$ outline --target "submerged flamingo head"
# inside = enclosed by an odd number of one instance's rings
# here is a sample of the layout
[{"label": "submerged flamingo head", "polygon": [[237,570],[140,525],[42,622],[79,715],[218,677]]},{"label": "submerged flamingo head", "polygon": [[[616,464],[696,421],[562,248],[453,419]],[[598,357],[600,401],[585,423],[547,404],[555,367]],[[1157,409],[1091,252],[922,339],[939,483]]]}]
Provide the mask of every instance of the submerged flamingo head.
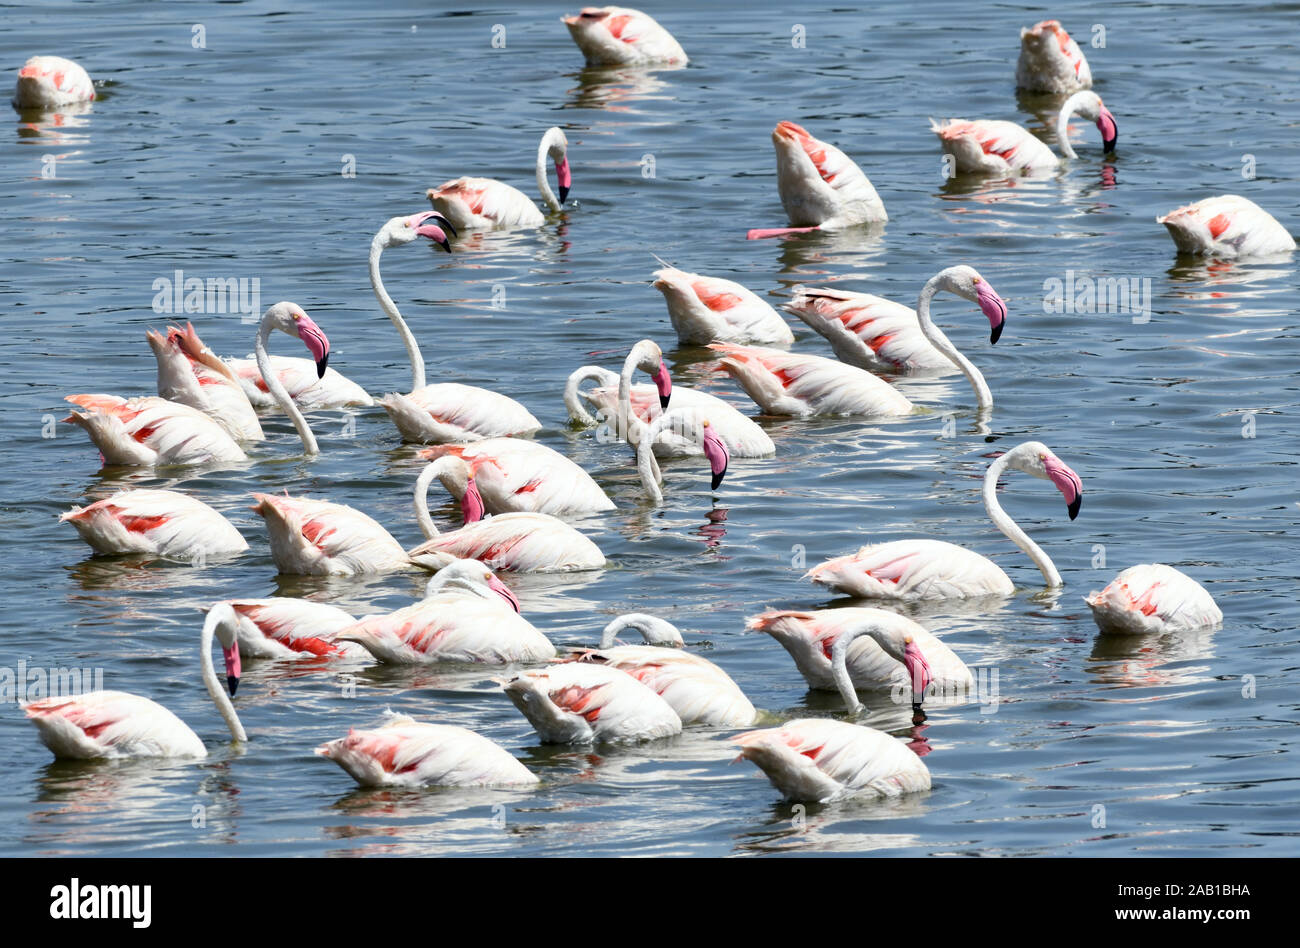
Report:
[{"label": "submerged flamingo head", "polygon": [[711,489],[716,490],[722,482],[728,470],[729,458],[729,450],[706,419],[702,424],[702,445],[703,453],[710,463],[711,473]]},{"label": "submerged flamingo head", "polygon": [[921,705],[929,685],[933,680],[933,675],[919,647],[910,634],[904,639],[904,663],[912,690],[914,707]]}]

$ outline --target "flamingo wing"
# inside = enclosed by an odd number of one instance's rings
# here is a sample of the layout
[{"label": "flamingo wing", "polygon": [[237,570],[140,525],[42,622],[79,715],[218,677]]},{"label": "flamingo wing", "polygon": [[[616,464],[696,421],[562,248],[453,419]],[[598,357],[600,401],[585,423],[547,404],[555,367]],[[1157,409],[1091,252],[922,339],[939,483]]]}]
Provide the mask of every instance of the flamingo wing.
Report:
[{"label": "flamingo wing", "polygon": [[953,363],[932,345],[921,332],[915,310],[874,295],[830,289],[812,289],[799,286],[785,308],[829,341],[837,358],[846,363],[870,370],[901,371],[953,370]]},{"label": "flamingo wing", "polygon": [[409,718],[396,716],[389,724],[370,730],[350,730],[348,736],[319,746],[315,754],[334,761],[363,786],[452,786],[459,787],[537,784],[538,778],[500,746],[476,733],[462,727],[417,722]]},{"label": "flamingo wing", "polygon": [[238,637],[241,656],[253,658],[292,659],[324,656],[331,657],[359,653],[359,649],[348,643],[342,643],[337,640],[338,633],[357,621],[351,615],[332,605],[291,597],[274,597],[261,599],[234,599],[226,601],[239,618]]},{"label": "flamingo wing", "polygon": [[695,654],[664,647],[645,645],[626,645],[584,652],[581,660],[603,664],[623,670],[662,697],[679,716],[683,725],[699,725],[719,727],[739,727],[754,724],[756,709],[731,678],[717,665]]},{"label": "flamingo wing", "polygon": [[1059,161],[1050,148],[1021,126],[1011,122],[996,120],[969,120],[953,119],[941,124],[932,122],[931,127],[939,138],[942,149],[954,158],[957,171],[963,173],[998,173],[1046,170],[1057,166]]},{"label": "flamingo wing", "polygon": [[535,572],[573,571],[604,568],[606,561],[598,547],[587,537],[568,524],[547,514],[519,512],[492,516],[432,538],[409,552],[410,559],[418,565],[442,566],[447,555],[462,559],[477,559],[498,571]]},{"label": "flamingo wing", "polygon": [[893,387],[860,368],[826,358],[761,347],[714,343],[708,347],[723,354],[721,365],[767,413],[802,416],[823,415],[857,415],[869,417],[886,417],[908,414],[913,405]]},{"label": "flamingo wing", "polygon": [[257,503],[251,508],[266,520],[270,540],[272,556],[281,573],[293,575],[351,575],[382,572],[404,568],[409,564],[403,548],[384,528],[367,515],[349,506],[313,499],[254,493]]},{"label": "flamingo wing", "polygon": [[545,219],[532,200],[522,192],[510,185],[495,179],[472,177],[462,177],[445,183],[426,192],[434,209],[448,219],[457,230],[532,228],[541,226]]},{"label": "flamingo wing", "polygon": [[444,593],[428,598],[390,614],[367,617],[339,632],[340,640],[360,644],[379,661],[394,664],[426,664],[444,662],[496,664],[533,663],[552,660],[556,653],[553,645],[539,630],[499,599],[490,600],[462,593]]},{"label": "flamingo wing", "polygon": [[1101,591],[1090,594],[1086,599],[1100,628],[1105,632],[1128,634],[1189,631],[1218,625],[1223,619],[1223,614],[1208,591],[1193,579],[1175,568],[1162,564],[1139,564],[1123,571]]},{"label": "flamingo wing", "polygon": [[1156,220],[1165,225],[1180,252],[1215,256],[1231,259],[1285,253],[1296,249],[1296,241],[1275,218],[1249,199],[1236,195],[1220,195],[1181,207]]},{"label": "flamingo wing", "polygon": [[57,758],[74,759],[137,757],[206,756],[207,752],[198,736],[169,710],[149,699],[118,691],[97,691],[75,697],[54,697],[32,701],[22,706],[24,712],[37,728],[40,738]]},{"label": "flamingo wing", "polygon": [[653,285],[663,293],[673,326],[682,342],[702,345],[712,342],[725,342],[771,344],[789,344],[793,342],[793,334],[781,316],[768,304],[746,288],[733,281],[690,273],[671,268],[664,268],[654,272],[656,279]]},{"label": "flamingo wing", "polygon": [[102,394],[67,395],[66,400],[86,410],[72,413],[67,420],[84,428],[104,456],[106,463],[139,466],[159,466],[248,460],[243,450],[217,422],[196,409],[155,396],[147,396],[128,399]]},{"label": "flamingo wing", "polygon": [[143,489],[122,491],[85,507],[76,507],[60,516],[60,521],[70,522],[88,544],[98,552],[107,554],[148,553],[164,557],[183,559],[242,552],[248,548],[248,544],[231,523],[217,511],[203,502],[176,491]]},{"label": "flamingo wing", "polygon": [[548,666],[543,669],[526,671],[503,682],[504,691],[539,733],[543,741],[551,743],[616,742],[649,740],[680,734],[682,723],[676,712],[657,694],[623,671],[598,664],[572,662]]},{"label": "flamingo wing", "polygon": [[449,454],[460,457],[475,466],[475,479],[488,510],[494,514],[516,511],[545,513],[555,515],[607,510],[615,508],[613,503],[584,469],[553,449],[537,442],[513,438],[494,438],[463,445],[443,445],[421,452],[422,457],[433,459]]},{"label": "flamingo wing", "polygon": [[462,442],[527,434],[540,429],[541,423],[518,402],[492,391],[457,383],[440,383],[427,386],[407,395],[389,394],[379,400],[406,441],[417,443],[433,443]]},{"label": "flamingo wing", "polygon": [[829,560],[810,569],[804,578],[854,597],[917,600],[929,600],[1013,594],[1014,586],[1004,572],[991,560],[951,543],[924,539],[909,539],[865,546],[855,553]]}]

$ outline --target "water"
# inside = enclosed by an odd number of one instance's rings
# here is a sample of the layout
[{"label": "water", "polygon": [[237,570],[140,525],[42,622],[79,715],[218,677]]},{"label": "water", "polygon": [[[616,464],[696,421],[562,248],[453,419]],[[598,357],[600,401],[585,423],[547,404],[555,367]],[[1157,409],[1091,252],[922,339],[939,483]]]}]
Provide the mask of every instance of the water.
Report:
[{"label": "water", "polygon": [[[152,5],[45,4],[5,15],[6,72],[38,50],[81,60],[101,86],[93,111],[56,125],[15,122],[3,148],[9,247],[0,265],[4,523],[7,560],[2,665],[102,667],[105,686],[148,695],[170,707],[209,743],[207,761],[56,765],[12,702],[0,714],[0,854],[708,854],[803,853],[1164,855],[1297,852],[1295,520],[1295,263],[1203,267],[1178,261],[1155,215],[1215,192],[1245,193],[1298,229],[1296,8],[1161,4],[1055,10],[1082,43],[1120,130],[1120,155],[1103,167],[1093,128],[1067,171],[1017,186],[944,182],[927,117],[1005,118],[1044,128],[1012,88],[1018,28],[1039,18],[1004,5],[972,18],[950,3],[864,12],[746,3],[743,19],[673,1],[657,11],[694,57],[689,68],[646,74],[585,72],[553,5],[438,14],[415,2],[359,12],[347,4],[235,3],[202,9],[206,49],[193,49],[190,17],[158,17]],[[575,204],[540,231],[462,239],[451,258],[424,244],[387,253],[384,277],[422,343],[430,377],[493,386],[524,402],[546,425],[538,437],[592,471],[619,509],[583,522],[612,562],[601,575],[513,581],[528,614],[559,643],[591,642],[610,616],[636,608],[669,618],[775,719],[839,712],[832,697],[809,693],[784,650],[743,623],[765,606],[822,608],[833,600],[799,579],[799,548],[811,564],[872,539],[926,534],[992,555],[1021,587],[1016,597],[986,611],[947,605],[919,616],[970,664],[997,668],[1001,702],[934,709],[924,732],[935,789],[900,801],[794,809],[714,731],[629,749],[546,748],[484,673],[358,667],[355,698],[322,666],[247,663],[237,705],[253,740],[235,751],[199,681],[195,655],[201,607],[224,596],[312,595],[359,614],[396,609],[419,593],[418,574],[343,581],[277,578],[249,491],[291,489],[361,506],[410,545],[418,539],[409,497],[419,464],[378,408],[359,413],[350,438],[341,412],[312,415],[324,454],[307,462],[282,416],[246,467],[166,474],[100,473],[95,448],[69,425],[42,439],[42,416],[64,417],[67,392],[151,393],[154,279],[173,274],[259,278],[262,302],[299,301],[331,335],[334,366],[378,395],[408,385],[405,352],[367,287],[364,253],[384,219],[424,209],[423,189],[464,172],[497,176],[530,191],[536,139],[552,123],[569,132]],[[713,502],[697,461],[667,464],[667,506],[646,508],[624,451],[567,428],[560,393],[570,369],[593,361],[616,368],[630,344],[648,335],[664,343],[676,381],[746,401],[696,350],[676,351],[660,295],[648,285],[654,253],[687,269],[734,278],[777,303],[800,281],[867,290],[911,304],[928,275],[953,262],[974,264],[1008,301],[1012,316],[996,348],[974,306],[942,298],[935,316],[987,375],[997,401],[988,434],[978,432],[960,376],[901,386],[930,410],[896,422],[762,420],[779,447],[771,460],[739,460]],[[311,748],[378,719],[385,707],[473,728],[504,745],[543,778],[534,792],[364,792]],[[97,559],[56,514],[127,485],[178,485],[224,510],[253,544],[247,555],[201,568]],[[768,134],[785,117],[842,146],[867,170],[892,215],[883,232],[745,242],[746,228],[782,225]],[[1179,639],[1101,640],[1080,597],[1134,562],[1171,562],[1205,582],[1228,616],[1221,631]],[[986,522],[977,491],[989,455],[1031,437],[1047,442],[1085,481],[1083,514],[1070,523],[1051,484],[1010,476],[1003,502],[1053,556],[1067,583],[1059,599],[1043,598],[1039,574]],[[1120,314],[1044,314],[1043,281],[1071,271],[1151,280],[1151,322]],[[253,339],[238,316],[202,315],[195,323],[218,352],[243,356]],[[880,698],[864,721],[912,737],[906,713]],[[796,324],[799,350],[830,354],[824,342]],[[1086,46],[1096,19],[1106,27],[1106,48]],[[807,48],[791,47],[792,23],[806,26]],[[494,24],[506,26],[506,49],[491,48]],[[56,177],[41,178],[42,155],[55,155]]]}]

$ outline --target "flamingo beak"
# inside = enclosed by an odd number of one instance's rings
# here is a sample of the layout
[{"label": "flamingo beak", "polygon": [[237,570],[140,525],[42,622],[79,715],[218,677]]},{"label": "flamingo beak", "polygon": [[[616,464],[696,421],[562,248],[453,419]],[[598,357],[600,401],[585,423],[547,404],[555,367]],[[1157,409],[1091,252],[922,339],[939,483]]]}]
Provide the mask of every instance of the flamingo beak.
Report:
[{"label": "flamingo beak", "polygon": [[482,519],[485,513],[485,506],[474,477],[471,476],[467,482],[465,493],[462,497],[460,503],[464,524],[477,522]]},{"label": "flamingo beak", "polygon": [[509,603],[516,613],[520,613],[521,609],[518,599],[508,587],[494,574],[489,574],[487,580],[487,584],[490,589],[495,592]]},{"label": "flamingo beak", "polygon": [[658,392],[661,410],[666,410],[670,400],[672,388],[672,384],[668,369],[661,358],[659,367],[652,377]]},{"label": "flamingo beak", "polygon": [[1057,458],[1053,457],[1044,458],[1044,465],[1047,475],[1059,489],[1067,501],[1067,508],[1071,521],[1076,518],[1081,508],[1082,492],[1082,485],[1081,480],[1075,472]]},{"label": "flamingo beak", "polygon": [[933,680],[932,673],[919,647],[912,641],[908,641],[905,646],[904,655],[904,662],[908,677],[912,685],[913,703],[914,709],[919,709],[922,705],[927,688]]},{"label": "flamingo beak", "polygon": [[304,313],[295,323],[298,335],[311,353],[315,361],[318,373],[318,378],[324,376],[328,363],[330,345],[328,339],[323,331],[311,318]]},{"label": "flamingo beak", "polygon": [[716,434],[707,421],[703,425],[703,452],[709,461],[711,470],[711,489],[716,490],[722,482],[728,470],[729,454],[727,447]]},{"label": "flamingo beak", "polygon": [[1007,307],[1001,298],[985,280],[980,280],[976,285],[976,293],[979,306],[989,320],[991,327],[990,341],[993,345],[997,343],[1003,331],[1007,315]]},{"label": "flamingo beak", "polygon": [[557,161],[555,165],[558,183],[559,197],[560,203],[564,205],[571,188],[571,174],[567,156]]},{"label": "flamingo beak", "polygon": [[440,246],[447,252],[451,252],[450,244],[445,232],[450,232],[452,236],[458,236],[454,227],[447,219],[437,212],[430,211],[414,216],[413,223],[416,234],[428,238]]},{"label": "flamingo beak", "polygon": [[1117,124],[1111,112],[1103,105],[1100,109],[1100,113],[1096,123],[1103,140],[1103,153],[1114,153],[1118,135]]},{"label": "flamingo beak", "polygon": [[222,648],[226,669],[227,686],[231,696],[235,695],[239,683],[241,670],[241,662],[237,640],[228,648]]}]

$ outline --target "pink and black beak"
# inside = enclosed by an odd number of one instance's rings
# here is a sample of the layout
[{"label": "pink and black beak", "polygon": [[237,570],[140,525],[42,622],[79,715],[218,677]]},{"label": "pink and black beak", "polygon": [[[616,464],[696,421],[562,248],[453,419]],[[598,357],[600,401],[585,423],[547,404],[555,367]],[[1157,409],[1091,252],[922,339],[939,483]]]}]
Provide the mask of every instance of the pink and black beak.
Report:
[{"label": "pink and black beak", "polygon": [[413,222],[417,235],[426,237],[443,248],[449,254],[451,250],[447,232],[454,236],[458,236],[452,224],[442,215],[433,211],[429,211],[416,215]]},{"label": "pink and black beak", "polygon": [[298,335],[311,353],[316,365],[319,378],[324,376],[328,364],[330,345],[328,339],[322,329],[308,316],[304,312],[295,322]]},{"label": "pink and black beak", "polygon": [[231,696],[235,695],[240,680],[241,668],[241,662],[237,640],[228,648],[222,648],[226,669],[227,687]]},{"label": "pink and black beak", "polygon": [[670,375],[665,363],[661,359],[659,367],[652,377],[658,393],[661,411],[666,410],[669,404],[672,388],[672,383]]},{"label": "pink and black beak", "polygon": [[1100,110],[1096,125],[1102,137],[1104,154],[1114,152],[1118,135],[1117,124],[1112,113],[1103,105]]},{"label": "pink and black beak", "polygon": [[924,697],[929,686],[933,679],[932,673],[918,645],[913,641],[908,640],[905,645],[904,654],[904,662],[909,680],[912,686],[913,704],[913,711],[919,711],[923,703]]},{"label": "pink and black beak", "polygon": [[1066,499],[1070,519],[1075,520],[1081,508],[1082,488],[1081,480],[1077,474],[1059,459],[1052,455],[1044,459],[1044,466],[1047,474]]},{"label": "pink and black beak", "polygon": [[509,603],[516,613],[521,613],[519,601],[510,589],[494,574],[489,574],[487,578],[487,584],[489,588],[500,596]]},{"label": "pink and black beak", "polygon": [[464,523],[469,524],[482,520],[485,514],[485,506],[474,477],[472,475],[467,482],[466,489],[461,499],[460,504]]},{"label": "pink and black beak", "polygon": [[727,472],[729,463],[729,452],[726,446],[716,434],[711,425],[706,421],[703,425],[703,453],[710,463],[711,473],[711,489],[716,490],[722,482]]},{"label": "pink and black beak", "polygon": [[1007,309],[1003,300],[986,281],[981,279],[976,284],[976,293],[979,306],[989,320],[991,327],[990,342],[995,345],[1001,336],[1007,316]]},{"label": "pink and black beak", "polygon": [[556,173],[558,184],[559,200],[561,204],[564,204],[571,189],[571,173],[567,157],[555,162]]}]

